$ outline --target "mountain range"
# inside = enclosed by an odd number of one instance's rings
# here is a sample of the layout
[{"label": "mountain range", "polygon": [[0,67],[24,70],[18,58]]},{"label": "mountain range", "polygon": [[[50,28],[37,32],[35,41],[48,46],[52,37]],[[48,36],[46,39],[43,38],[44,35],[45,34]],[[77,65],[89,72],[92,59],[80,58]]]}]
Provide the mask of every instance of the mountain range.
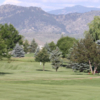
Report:
[{"label": "mountain range", "polygon": [[76,13],[78,12],[73,13],[69,13],[64,15],[65,14],[57,15],[51,14],[42,10],[41,8],[35,7],[24,7],[12,5],[1,5],[0,8],[0,24],[4,24],[6,23],[10,24],[10,23],[14,25],[14,26],[19,32],[21,34],[26,38],[31,41],[34,37],[39,44],[44,44],[46,42],[55,41],[55,42],[61,37],[61,33],[65,33],[65,35],[67,35],[78,38],[83,36],[84,31],[88,29],[88,25],[87,24],[91,22],[93,20],[94,16],[100,16],[100,12],[99,10],[95,11],[92,11],[84,13]]},{"label": "mountain range", "polygon": [[60,9],[49,11],[48,13],[57,15],[62,14],[74,13],[78,12],[76,13],[84,13],[92,11],[100,11],[100,8],[91,7],[87,7],[79,5],[75,5],[75,6],[63,8],[64,9]]}]

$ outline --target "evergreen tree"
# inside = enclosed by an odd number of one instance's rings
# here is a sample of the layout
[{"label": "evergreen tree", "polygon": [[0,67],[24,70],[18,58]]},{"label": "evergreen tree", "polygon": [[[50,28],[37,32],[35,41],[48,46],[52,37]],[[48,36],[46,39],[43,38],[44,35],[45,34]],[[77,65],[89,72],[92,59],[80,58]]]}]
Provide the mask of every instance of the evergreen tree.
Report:
[{"label": "evergreen tree", "polygon": [[[87,34],[85,38],[85,39],[80,40],[76,45],[74,45],[73,49],[70,55],[70,60],[77,63],[89,63],[90,67],[91,73],[95,74],[96,71],[99,63],[100,63],[99,61],[100,57],[100,46],[96,44],[93,40],[92,36],[89,34]],[[94,71],[92,68],[94,65]]]},{"label": "evergreen tree", "polygon": [[28,40],[24,40],[26,41],[23,43],[24,48],[24,52],[27,53],[29,51],[28,46],[29,48],[29,44]]},{"label": "evergreen tree", "polygon": [[36,57],[40,51],[39,47],[38,46],[34,54],[34,57]]},{"label": "evergreen tree", "polygon": [[51,52],[51,50],[47,42],[44,46],[44,47],[47,51],[49,55]]},{"label": "evergreen tree", "polygon": [[52,67],[57,71],[60,66],[61,66],[62,62],[61,60],[62,54],[59,49],[60,48],[56,47],[56,50],[53,50],[50,55],[50,60],[52,64]]},{"label": "evergreen tree", "polygon": [[89,72],[90,70],[89,68],[89,64],[85,63],[68,63],[66,67],[67,68],[72,68],[74,72],[78,71],[81,72]]},{"label": "evergreen tree", "polygon": [[31,43],[30,50],[31,53],[34,53],[36,49],[38,46],[38,45],[35,41],[35,39],[33,39]]},{"label": "evergreen tree", "polygon": [[49,58],[49,56],[46,49],[44,47],[37,55],[35,58],[36,61],[44,63],[43,64],[43,72],[45,70],[44,67],[46,62],[50,61]]},{"label": "evergreen tree", "polygon": [[18,44],[17,43],[13,51],[13,56],[16,57],[24,57],[25,52],[24,52],[22,47]]}]

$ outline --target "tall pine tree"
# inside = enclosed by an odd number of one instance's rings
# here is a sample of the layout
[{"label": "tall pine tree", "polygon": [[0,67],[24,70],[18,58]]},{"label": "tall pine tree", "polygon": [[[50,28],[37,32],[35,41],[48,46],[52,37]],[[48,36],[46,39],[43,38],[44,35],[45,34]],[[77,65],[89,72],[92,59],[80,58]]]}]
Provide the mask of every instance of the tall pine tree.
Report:
[{"label": "tall pine tree", "polygon": [[52,66],[56,71],[57,73],[58,68],[61,66],[62,62],[61,60],[62,54],[57,46],[56,49],[51,52],[50,56],[50,60],[52,64]]},{"label": "tall pine tree", "polygon": [[49,55],[51,52],[51,50],[48,43],[47,42],[44,46],[44,47],[47,51]]},{"label": "tall pine tree", "polygon": [[34,54],[34,57],[36,57],[40,51],[39,47],[38,46]]},{"label": "tall pine tree", "polygon": [[28,40],[24,40],[26,41],[23,43],[25,53],[27,53],[29,51],[28,46],[29,48],[29,44]]},{"label": "tall pine tree", "polygon": [[35,41],[35,39],[33,39],[31,43],[30,50],[31,53],[34,53],[36,49],[38,46],[38,45]]}]

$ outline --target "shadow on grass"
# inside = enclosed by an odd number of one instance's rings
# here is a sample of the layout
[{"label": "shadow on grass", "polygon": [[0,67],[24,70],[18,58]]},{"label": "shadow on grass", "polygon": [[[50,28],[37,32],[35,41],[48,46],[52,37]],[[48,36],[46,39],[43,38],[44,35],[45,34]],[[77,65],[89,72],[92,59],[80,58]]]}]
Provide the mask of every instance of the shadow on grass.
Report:
[{"label": "shadow on grass", "polygon": [[0,76],[3,75],[10,74],[14,74],[12,73],[4,72],[0,72]]},{"label": "shadow on grass", "polygon": [[[43,71],[43,70],[44,69],[36,69],[36,71]],[[51,70],[44,70],[44,71],[50,71],[51,73]]]}]

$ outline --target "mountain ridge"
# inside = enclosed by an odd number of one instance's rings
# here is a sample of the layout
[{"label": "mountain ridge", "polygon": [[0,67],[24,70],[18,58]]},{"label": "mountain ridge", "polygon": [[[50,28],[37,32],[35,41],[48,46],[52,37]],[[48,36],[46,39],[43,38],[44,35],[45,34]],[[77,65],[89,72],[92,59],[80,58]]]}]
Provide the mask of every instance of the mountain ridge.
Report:
[{"label": "mountain ridge", "polygon": [[75,12],[78,13],[84,13],[92,11],[96,10],[95,11],[99,10],[100,12],[100,8],[92,7],[87,7],[79,5],[76,5],[71,7],[66,7],[62,9],[53,10],[48,12],[48,13],[56,15],[62,14],[75,13]]},{"label": "mountain ridge", "polygon": [[61,33],[65,33],[65,36],[71,36],[76,38],[83,37],[83,34],[85,30],[88,30],[88,26],[87,24],[91,22],[93,20],[94,16],[100,16],[100,11],[92,11],[84,13],[71,13],[64,15],[56,15],[50,14],[44,11],[40,8],[36,7],[24,7],[12,5],[4,5],[0,6],[0,24],[4,24],[6,23],[10,24],[10,23],[14,25],[14,26],[19,32],[21,34],[26,38],[31,41],[34,37],[38,43],[43,44],[47,42],[53,41],[55,42],[61,37]]}]

